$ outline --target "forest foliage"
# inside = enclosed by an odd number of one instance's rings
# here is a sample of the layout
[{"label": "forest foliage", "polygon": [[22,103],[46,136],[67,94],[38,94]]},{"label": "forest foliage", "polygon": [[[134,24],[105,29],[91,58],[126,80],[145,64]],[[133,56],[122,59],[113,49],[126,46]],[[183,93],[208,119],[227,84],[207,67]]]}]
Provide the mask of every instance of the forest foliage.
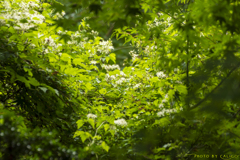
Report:
[{"label": "forest foliage", "polygon": [[[239,73],[240,61],[239,45],[240,41],[240,3],[236,0],[89,0],[85,1],[69,0],[5,0],[0,2],[0,145],[0,159],[80,159],[84,160],[95,159],[125,159],[199,159],[199,155],[208,155],[207,159],[211,158],[222,159],[221,155],[239,155],[240,145],[239,109],[240,98],[240,77]],[[126,51],[130,58],[123,60]],[[125,50],[125,45],[131,51]]]}]

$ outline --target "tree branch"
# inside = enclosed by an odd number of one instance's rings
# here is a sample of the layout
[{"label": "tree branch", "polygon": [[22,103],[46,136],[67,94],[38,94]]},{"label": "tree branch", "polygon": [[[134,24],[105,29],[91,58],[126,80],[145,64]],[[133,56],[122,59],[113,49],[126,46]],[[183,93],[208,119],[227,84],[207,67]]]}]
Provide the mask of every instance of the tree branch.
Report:
[{"label": "tree branch", "polygon": [[190,110],[195,109],[196,108],[210,97],[214,91],[218,89],[224,82],[225,80],[226,82],[226,80],[232,73],[233,72],[240,66],[240,63],[238,63],[227,75],[224,79],[222,79],[220,83],[209,93],[206,97],[197,103],[197,104],[190,108]]}]

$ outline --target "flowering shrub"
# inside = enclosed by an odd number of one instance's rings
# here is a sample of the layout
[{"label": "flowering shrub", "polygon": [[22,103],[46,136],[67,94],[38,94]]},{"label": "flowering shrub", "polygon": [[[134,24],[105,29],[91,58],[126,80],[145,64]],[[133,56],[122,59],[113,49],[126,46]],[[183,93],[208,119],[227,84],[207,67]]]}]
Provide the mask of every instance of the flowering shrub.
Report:
[{"label": "flowering shrub", "polygon": [[[113,34],[118,40],[122,38],[134,48],[129,52],[131,59],[130,65],[122,68],[117,63],[117,59],[111,39],[105,40],[99,36],[98,32],[93,30],[87,22],[98,18],[102,20],[108,16],[110,20],[116,19],[120,20],[122,15],[114,15],[111,7],[107,6],[120,7],[119,12],[123,12],[129,5],[121,4],[128,2],[108,1],[90,5],[79,2],[83,7],[79,15],[77,10],[70,15],[71,3],[51,1],[42,2],[35,0],[5,0],[0,3],[0,39],[1,43],[0,58],[0,97],[1,101],[0,138],[2,146],[0,155],[6,159],[29,158],[42,158],[46,159],[55,158],[90,159],[190,159],[196,154],[231,154],[238,149],[238,121],[239,117],[238,82],[239,75],[235,72],[239,66],[238,42],[239,44],[238,25],[233,25],[239,18],[234,16],[228,21],[225,14],[220,19],[218,11],[213,9],[216,4],[212,2],[190,1],[186,3],[178,1],[144,1],[138,6],[126,13],[126,19],[135,20],[134,27],[128,26],[115,29]],[[66,30],[66,24],[72,22],[87,13],[91,16],[82,19],[78,26],[78,30]],[[220,4],[226,15],[236,11],[238,4],[227,2]],[[101,12],[97,18],[87,11],[87,7],[92,11],[102,5],[105,10]],[[48,154],[41,156],[42,149],[50,145]],[[38,137],[36,141],[32,138],[33,145],[29,147],[30,141],[28,137]],[[39,139],[44,139],[47,143],[40,143]],[[39,135],[39,128],[44,129]],[[11,137],[7,137],[11,129]],[[211,16],[205,16],[206,11]],[[60,22],[66,22],[62,27]],[[133,16],[130,11],[135,11]],[[25,132],[27,137],[23,136]],[[232,73],[233,77],[229,78]]]}]

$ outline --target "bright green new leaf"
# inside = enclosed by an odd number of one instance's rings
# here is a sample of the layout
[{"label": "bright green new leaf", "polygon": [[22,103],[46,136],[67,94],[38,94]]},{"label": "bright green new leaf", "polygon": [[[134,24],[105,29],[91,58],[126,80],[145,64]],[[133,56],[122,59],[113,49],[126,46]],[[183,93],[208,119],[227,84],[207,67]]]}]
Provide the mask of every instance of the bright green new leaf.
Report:
[{"label": "bright green new leaf", "polygon": [[93,128],[95,128],[95,124],[94,119],[89,118],[88,121]]},{"label": "bright green new leaf", "polygon": [[86,87],[86,91],[89,91],[95,88],[96,87],[93,87],[91,83],[88,83],[84,86]]},{"label": "bright green new leaf", "polygon": [[105,132],[110,128],[109,124],[104,124],[104,128]]},{"label": "bright green new leaf", "polygon": [[180,85],[175,85],[175,89],[177,89],[180,93],[185,94],[187,94],[187,87],[184,85],[182,85],[178,84]]},{"label": "bright green new leaf", "polygon": [[41,84],[34,78],[28,77],[29,81],[30,84],[34,86],[39,86]]},{"label": "bright green new leaf", "polygon": [[70,55],[66,53],[62,53],[61,58],[62,61],[68,61],[72,58],[71,57]]},{"label": "bright green new leaf", "polygon": [[84,63],[84,60],[80,58],[77,58],[73,59],[73,64],[80,65],[83,61]]},{"label": "bright green new leaf", "polygon": [[73,139],[74,138],[78,136],[80,136],[83,143],[84,143],[87,138],[91,138],[92,136],[90,133],[82,131],[79,131],[75,132]]},{"label": "bright green new leaf", "polygon": [[110,148],[107,144],[103,141],[101,145],[104,150],[108,152]]},{"label": "bright green new leaf", "polygon": [[101,88],[103,89],[99,90],[99,93],[104,95],[105,93],[106,95],[107,91],[105,88]]},{"label": "bright green new leaf", "polygon": [[79,120],[75,123],[77,123],[77,127],[78,129],[82,127],[84,123],[84,120]]}]

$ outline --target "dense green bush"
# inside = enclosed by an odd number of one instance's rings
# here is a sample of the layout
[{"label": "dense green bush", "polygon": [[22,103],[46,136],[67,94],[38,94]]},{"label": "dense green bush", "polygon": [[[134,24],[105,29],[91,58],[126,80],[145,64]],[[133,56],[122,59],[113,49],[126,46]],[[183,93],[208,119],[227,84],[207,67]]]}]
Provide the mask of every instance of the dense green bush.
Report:
[{"label": "dense green bush", "polygon": [[[0,103],[0,157],[4,159],[150,159],[207,159],[211,158],[222,159],[230,155],[237,159],[239,148],[239,86],[240,82],[239,67],[240,63],[239,54],[239,38],[240,12],[239,2],[231,0],[215,0],[211,1],[201,0],[173,0],[93,1],[61,0],[57,1],[49,0],[40,1],[34,0],[5,0],[0,3]],[[131,60],[126,62],[120,61],[116,57],[111,39],[106,40],[98,35],[109,35],[112,31],[117,40],[123,39],[132,49],[129,53]],[[126,63],[125,66],[115,62]]]}]

